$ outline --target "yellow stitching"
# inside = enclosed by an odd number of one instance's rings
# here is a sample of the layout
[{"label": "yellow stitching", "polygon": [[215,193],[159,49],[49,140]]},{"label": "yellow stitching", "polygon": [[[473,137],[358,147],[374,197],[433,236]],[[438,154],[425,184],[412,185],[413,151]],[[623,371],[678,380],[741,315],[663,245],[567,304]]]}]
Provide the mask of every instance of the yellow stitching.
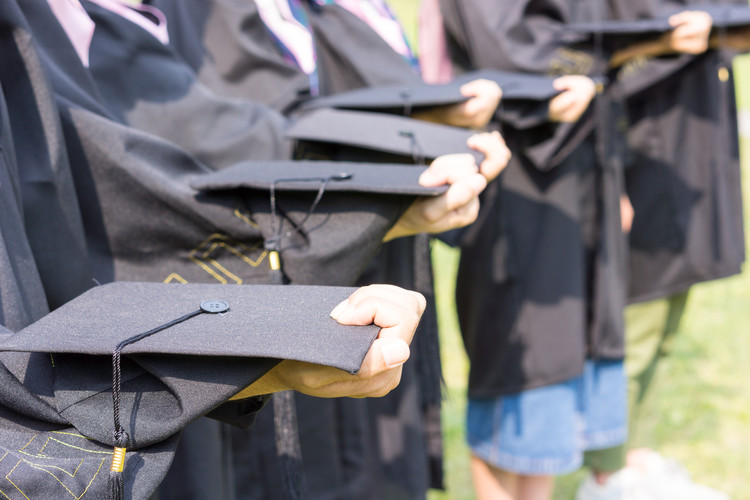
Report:
[{"label": "yellow stitching", "polygon": [[[242,284],[243,280],[228,270],[216,260],[208,257],[220,247],[224,248],[237,257],[252,267],[257,267],[260,263],[265,258],[266,252],[264,251],[256,262],[245,255],[233,245],[226,242],[226,237],[216,233],[202,242],[191,253],[190,260],[198,265],[223,285],[228,283],[224,278],[207,264],[201,261],[200,258],[205,259],[216,269],[230,279],[234,281],[238,284]],[[253,251],[259,248],[260,244],[257,244],[252,248],[238,242],[232,242],[248,251]],[[205,250],[202,249],[207,246]]]},{"label": "yellow stitching", "polygon": [[[252,267],[258,267],[265,257],[268,251],[264,250],[258,259],[254,261],[242,253],[233,246],[230,246],[226,244],[222,244],[225,248],[239,258],[244,261]],[[257,246],[249,250],[255,250],[258,248],[259,244]]]},{"label": "yellow stitching", "polygon": [[[86,486],[82,493],[78,496],[69,489],[60,479],[45,468],[46,466],[38,464],[34,464],[25,460],[23,461],[31,467],[37,470],[45,472],[52,476],[71,496],[79,500],[84,496],[99,473],[106,459],[102,459],[99,466],[94,474],[92,478]],[[27,498],[25,494],[8,478],[7,478],[11,483],[15,487]]]},{"label": "yellow stitching", "polygon": [[92,441],[92,439],[77,433],[58,431],[52,431],[49,433],[53,434],[66,435],[86,440],[87,441]]},{"label": "yellow stitching", "polygon": [[209,257],[207,256],[214,251],[219,245],[219,243],[215,242],[213,242],[206,251],[202,252],[202,253],[201,257],[205,259]]},{"label": "yellow stitching", "polygon": [[87,440],[91,439],[87,437],[80,434],[70,432],[56,431],[51,431],[50,433],[54,434],[67,435]]},{"label": "yellow stitching", "polygon": [[241,213],[239,208],[235,208],[234,213],[235,216],[247,224],[254,228],[259,229],[259,225],[253,221],[247,216],[245,214]]},{"label": "yellow stitching", "polygon": [[13,468],[6,476],[6,480],[14,487],[28,500],[30,500],[28,496],[10,479],[10,476],[15,470],[23,461],[24,460],[19,460],[19,461]]},{"label": "yellow stitching", "polygon": [[[206,257],[218,246],[225,248],[244,261],[249,265],[253,267],[258,267],[267,253],[264,251],[258,259],[254,261],[245,255],[245,252],[249,253],[258,250],[262,243],[257,243],[251,247],[235,240],[231,240],[227,237],[223,235],[215,233],[210,237],[199,244],[196,248],[191,251],[191,256],[200,252],[202,247],[213,242],[210,247],[202,254]],[[212,241],[215,240],[219,240],[218,243]]]},{"label": "yellow stitching", "polygon": [[26,448],[35,440],[38,435],[39,434],[35,434],[19,451],[19,452],[24,450]]},{"label": "yellow stitching", "polygon": [[[75,469],[73,473],[69,472],[61,467],[53,465],[40,464],[31,462],[25,459],[21,460],[31,466],[42,469],[48,472],[50,472],[46,469],[55,469],[66,475],[71,478],[75,478],[77,473],[84,461],[82,458],[79,464]],[[45,457],[39,457],[42,458],[47,458]]]},{"label": "yellow stitching", "polygon": [[[228,285],[227,277],[238,284],[244,283],[242,279],[230,271],[216,260],[211,258],[212,254],[216,252],[218,248],[223,248],[249,266],[254,268],[259,266],[267,256],[267,251],[263,250],[257,259],[253,260],[247,254],[257,251],[262,247],[262,243],[256,243],[251,247],[219,233],[213,233],[189,252],[189,260],[198,266],[220,283]],[[178,274],[173,272],[163,282],[168,283],[176,281],[185,284],[187,280]],[[235,215],[242,218],[242,214],[236,208]],[[247,223],[252,224],[251,220],[247,218]]]},{"label": "yellow stitching", "polygon": [[217,238],[221,239],[222,235],[218,233],[214,233],[200,243],[191,253],[202,247],[207,244],[213,240]]},{"label": "yellow stitching", "polygon": [[[48,436],[46,441],[38,453],[26,452],[25,449],[31,442],[31,441],[25,446],[18,451],[26,455],[41,458],[49,458],[45,455],[41,455],[41,454],[50,442],[53,441],[64,446],[81,451],[93,454],[110,454],[106,451],[91,450],[79,447],[71,444]],[[82,438],[88,440],[88,438],[70,433],[56,432],[59,434],[64,434]],[[32,440],[36,438],[36,435]]]},{"label": "yellow stitching", "polygon": [[582,52],[571,49],[563,48],[558,48],[555,52],[554,58],[550,61],[547,73],[550,76],[557,76],[563,74],[587,74],[592,68],[592,57]]},{"label": "yellow stitching", "polygon": [[219,275],[208,266],[203,263],[196,258],[190,255],[190,260],[197,264],[218,281],[223,284],[227,284],[227,281]]},{"label": "yellow stitching", "polygon": [[178,274],[176,273],[171,273],[164,281],[164,283],[171,283],[173,280],[183,284],[187,284],[189,282],[186,280]]},{"label": "yellow stitching", "polygon": [[238,277],[222,266],[219,262],[214,259],[208,259],[212,264],[227,276],[232,279],[238,284],[242,284],[242,279]]}]

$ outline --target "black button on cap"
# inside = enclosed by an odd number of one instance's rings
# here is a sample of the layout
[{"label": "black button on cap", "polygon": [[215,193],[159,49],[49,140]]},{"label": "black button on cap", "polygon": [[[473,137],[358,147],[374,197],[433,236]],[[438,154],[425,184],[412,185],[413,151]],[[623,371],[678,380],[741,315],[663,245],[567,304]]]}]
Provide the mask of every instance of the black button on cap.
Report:
[{"label": "black button on cap", "polygon": [[203,302],[199,305],[203,311],[207,313],[213,313],[213,314],[225,312],[229,310],[229,306],[226,302],[218,300],[208,300]]}]

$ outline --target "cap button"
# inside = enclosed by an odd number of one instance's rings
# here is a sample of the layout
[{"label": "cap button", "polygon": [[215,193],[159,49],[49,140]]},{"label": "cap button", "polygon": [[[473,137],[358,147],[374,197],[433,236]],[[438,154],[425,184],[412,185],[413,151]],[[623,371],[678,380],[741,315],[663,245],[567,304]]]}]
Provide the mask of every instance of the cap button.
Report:
[{"label": "cap button", "polygon": [[229,310],[229,306],[226,302],[219,300],[206,300],[208,301],[203,301],[200,305],[201,310],[205,312],[214,314],[221,313],[225,312]]}]

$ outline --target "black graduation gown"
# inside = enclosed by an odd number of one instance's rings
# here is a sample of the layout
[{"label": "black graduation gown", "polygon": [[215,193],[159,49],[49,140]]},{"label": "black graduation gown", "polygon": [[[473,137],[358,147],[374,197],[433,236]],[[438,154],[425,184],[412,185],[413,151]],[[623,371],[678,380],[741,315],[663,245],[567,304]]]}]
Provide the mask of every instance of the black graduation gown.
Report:
[{"label": "black graduation gown", "polygon": [[[73,174],[60,173],[74,182],[87,242],[78,250],[89,253],[92,271],[83,279],[85,287],[94,283],[90,276],[101,282],[119,279],[136,279],[156,281],[195,281],[244,282],[268,279],[262,240],[273,233],[274,222],[269,214],[267,193],[260,196],[198,194],[187,186],[190,175],[210,171],[208,167],[179,147],[154,135],[135,130],[122,121],[123,117],[109,109],[90,73],[83,66],[45,3],[36,1],[22,4],[40,48],[39,58],[31,58],[33,69],[50,77],[54,92],[46,87],[46,98],[56,100],[61,112],[62,130],[50,138],[49,145],[60,148],[59,158],[70,158]],[[282,253],[286,272],[292,280],[299,282],[312,281],[311,276],[319,271],[340,281],[343,276],[356,276],[379,244],[383,235],[406,205],[400,198],[337,195],[328,193],[310,221],[315,229]],[[300,220],[309,209],[310,198],[284,200],[288,216]],[[362,210],[351,213],[338,211],[335,199],[349,207],[361,206]],[[79,290],[65,290],[55,302],[59,304],[78,294]],[[354,246],[333,238],[325,227],[349,240]],[[62,274],[68,269],[64,265],[50,266],[51,270]],[[341,275],[324,270],[329,266],[335,266]],[[350,258],[360,261],[352,269]],[[72,287],[76,280],[64,283]]]},{"label": "black graduation gown", "polygon": [[[711,50],[702,55],[652,59],[635,67],[622,68],[620,79],[628,97],[629,143],[636,157],[626,173],[627,191],[636,212],[630,236],[629,301],[637,302],[659,298],[683,291],[693,284],[739,273],[745,256],[737,121],[731,65],[732,53]],[[663,2],[662,9],[688,8],[692,2]]]},{"label": "black graduation gown", "polygon": [[[181,2],[170,0],[153,0],[149,3],[161,8],[169,20],[170,42],[194,69],[203,83],[220,95],[257,99],[286,114],[292,111],[303,101],[312,97],[309,76],[286,60],[269,33],[253,1],[214,0],[207,2],[192,0]],[[328,95],[360,87],[422,81],[410,65],[364,22],[346,10],[336,5],[319,6],[313,2],[304,2],[309,8],[309,18],[314,32],[320,83],[320,95]]]},{"label": "black graduation gown", "polygon": [[[581,373],[585,357],[619,359],[623,357],[624,245],[619,222],[619,196],[622,191],[622,139],[614,87],[599,95],[577,124],[548,124],[546,104],[501,110],[498,116],[514,158],[485,196],[484,214],[464,238],[457,284],[456,299],[464,341],[471,363],[469,383],[469,397],[491,397],[558,382]],[[452,59],[460,71],[485,68],[553,75],[569,74],[602,75],[605,62],[595,47],[573,47],[561,37],[565,23],[609,19],[620,2],[535,0],[520,2],[441,0]]]},{"label": "black graduation gown", "polygon": [[[439,418],[439,354],[434,304],[430,302],[415,340],[412,359],[406,366],[401,385],[385,398],[367,401],[325,401],[296,396],[299,414],[320,415],[319,422],[302,428],[300,436],[311,498],[423,498],[428,486],[440,487],[442,483]],[[171,44],[193,68],[201,82],[218,94],[260,101],[288,114],[311,95],[309,77],[285,60],[270,36],[253,2],[156,0],[151,2],[167,15]],[[308,11],[316,45],[321,96],[371,85],[404,84],[422,81],[410,65],[360,19],[336,5],[310,6]],[[249,434],[253,446],[234,447],[235,472],[239,498],[282,498],[281,479],[273,444],[261,427],[271,428],[271,412],[265,412],[256,428],[245,431],[232,430],[235,445],[243,440],[243,434]],[[402,238],[383,247],[360,283],[386,282],[418,290],[429,298],[433,295],[427,239]],[[431,414],[424,420],[423,412]]]},{"label": "black graduation gown", "polygon": [[[48,313],[48,300],[59,305],[62,298],[89,286],[85,243],[81,220],[53,95],[23,15],[15,2],[4,2],[0,7],[1,38],[0,117],[0,331],[0,340],[4,343],[11,333],[35,322]],[[104,498],[107,485],[107,468],[112,451],[111,442],[88,439],[78,430],[111,427],[111,412],[77,411],[79,404],[60,396],[67,391],[57,383],[67,366],[73,364],[90,383],[111,384],[111,371],[96,372],[96,368],[79,358],[52,364],[49,355],[2,351],[0,359],[0,452],[3,471],[0,492],[7,498],[63,498],[67,496]],[[190,420],[219,404],[209,392],[195,399],[184,399],[183,413],[164,426],[155,421],[139,422],[152,430],[139,435],[140,449],[127,455],[125,478],[139,477],[136,482],[127,481],[126,498],[145,498],[156,486],[168,468],[177,440],[176,432]],[[177,398],[186,397],[190,389],[186,387],[173,394]],[[40,236],[45,233],[50,238],[60,238],[51,242]]]},{"label": "black graduation gown", "polygon": [[[271,235],[276,221],[272,220],[267,194],[249,196],[230,192],[196,194],[189,186],[191,176],[211,172],[211,168],[174,142],[132,127],[117,117],[91,72],[81,64],[62,30],[43,3],[29,2],[24,4],[62,115],[62,124],[82,212],[95,277],[100,283],[123,277],[136,280],[218,281],[265,281],[268,276],[262,244],[263,238]],[[314,229],[282,251],[285,272],[291,281],[303,283],[312,281],[312,276],[336,274],[325,267],[334,267],[344,276],[354,277],[377,249],[384,233],[407,205],[403,200],[379,196],[357,196],[328,192],[308,222]],[[296,220],[308,212],[311,196],[284,199],[284,209]],[[341,213],[338,203],[353,207],[361,204],[363,211]],[[219,156],[217,167],[227,166],[228,161]],[[353,224],[346,232],[336,223]],[[331,217],[336,221],[328,225],[321,223]],[[317,233],[322,238],[317,249]],[[220,265],[211,267],[211,259]]]}]

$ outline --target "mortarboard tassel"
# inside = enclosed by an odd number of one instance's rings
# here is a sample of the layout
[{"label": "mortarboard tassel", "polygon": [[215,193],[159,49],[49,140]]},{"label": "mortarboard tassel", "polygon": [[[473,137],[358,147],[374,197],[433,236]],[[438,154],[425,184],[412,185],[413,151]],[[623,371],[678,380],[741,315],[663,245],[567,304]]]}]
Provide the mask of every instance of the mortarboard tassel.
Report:
[{"label": "mortarboard tassel", "polygon": [[403,103],[404,112],[404,116],[411,117],[412,113],[412,97],[410,89],[405,88],[398,92],[401,99],[402,99]]},{"label": "mortarboard tassel", "polygon": [[122,500],[124,497],[124,483],[123,476],[126,448],[117,446],[114,449],[112,461],[110,470],[108,483],[109,487],[109,495],[108,500]]},{"label": "mortarboard tassel", "polygon": [[415,134],[413,131],[403,130],[398,133],[402,137],[408,138],[410,141],[410,147],[413,160],[416,165],[423,166],[425,165],[425,156],[424,151]]},{"label": "mortarboard tassel", "polygon": [[[320,203],[330,181],[343,181],[351,179],[353,175],[343,172],[337,174],[322,178],[315,177],[311,178],[278,179],[272,182],[269,191],[272,220],[276,223],[276,235],[266,239],[264,245],[268,253],[270,272],[270,284],[281,285],[285,284],[280,254],[281,250],[281,243],[284,236],[288,237],[297,232],[301,232],[304,225]],[[283,223],[282,219],[278,214],[279,209],[277,205],[276,189],[277,185],[286,182],[319,182],[320,184],[317,194],[304,218],[298,223],[294,224],[294,229],[283,235]]]},{"label": "mortarboard tassel", "polygon": [[168,328],[183,322],[200,314],[207,313],[215,314],[229,311],[229,306],[224,301],[211,300],[202,302],[199,309],[171,321],[146,332],[133,336],[118,343],[113,352],[113,407],[114,433],[114,447],[108,482],[108,495],[107,500],[124,500],[124,480],[123,475],[126,453],[130,438],[126,431],[122,428],[120,416],[121,404],[121,352],[127,346]]},{"label": "mortarboard tassel", "polygon": [[284,279],[281,264],[279,242],[277,238],[269,238],[265,243],[265,247],[268,252],[268,256],[270,272],[270,283],[274,285],[284,285]]},{"label": "mortarboard tassel", "polygon": [[[281,243],[283,238],[302,231],[304,225],[320,203],[330,181],[342,181],[350,179],[353,175],[346,173],[341,173],[322,178],[276,179],[271,185],[269,190],[272,219],[276,221],[276,235],[265,240],[265,247],[268,252],[270,272],[271,284],[284,285],[284,277],[280,259]],[[280,462],[285,495],[288,500],[299,500],[304,498],[307,487],[306,480],[302,466],[302,458],[293,392],[285,391],[273,395],[274,409],[274,428],[276,440],[277,455]],[[276,186],[284,182],[320,182],[320,187],[305,217],[298,223],[294,225],[294,229],[284,234],[283,229],[283,222],[278,214],[276,191]]]},{"label": "mortarboard tassel", "polygon": [[293,391],[285,391],[274,394],[273,401],[275,438],[277,453],[280,463],[285,494],[288,500],[299,500],[304,498],[307,486],[302,464],[302,456],[299,438],[296,408]]}]

